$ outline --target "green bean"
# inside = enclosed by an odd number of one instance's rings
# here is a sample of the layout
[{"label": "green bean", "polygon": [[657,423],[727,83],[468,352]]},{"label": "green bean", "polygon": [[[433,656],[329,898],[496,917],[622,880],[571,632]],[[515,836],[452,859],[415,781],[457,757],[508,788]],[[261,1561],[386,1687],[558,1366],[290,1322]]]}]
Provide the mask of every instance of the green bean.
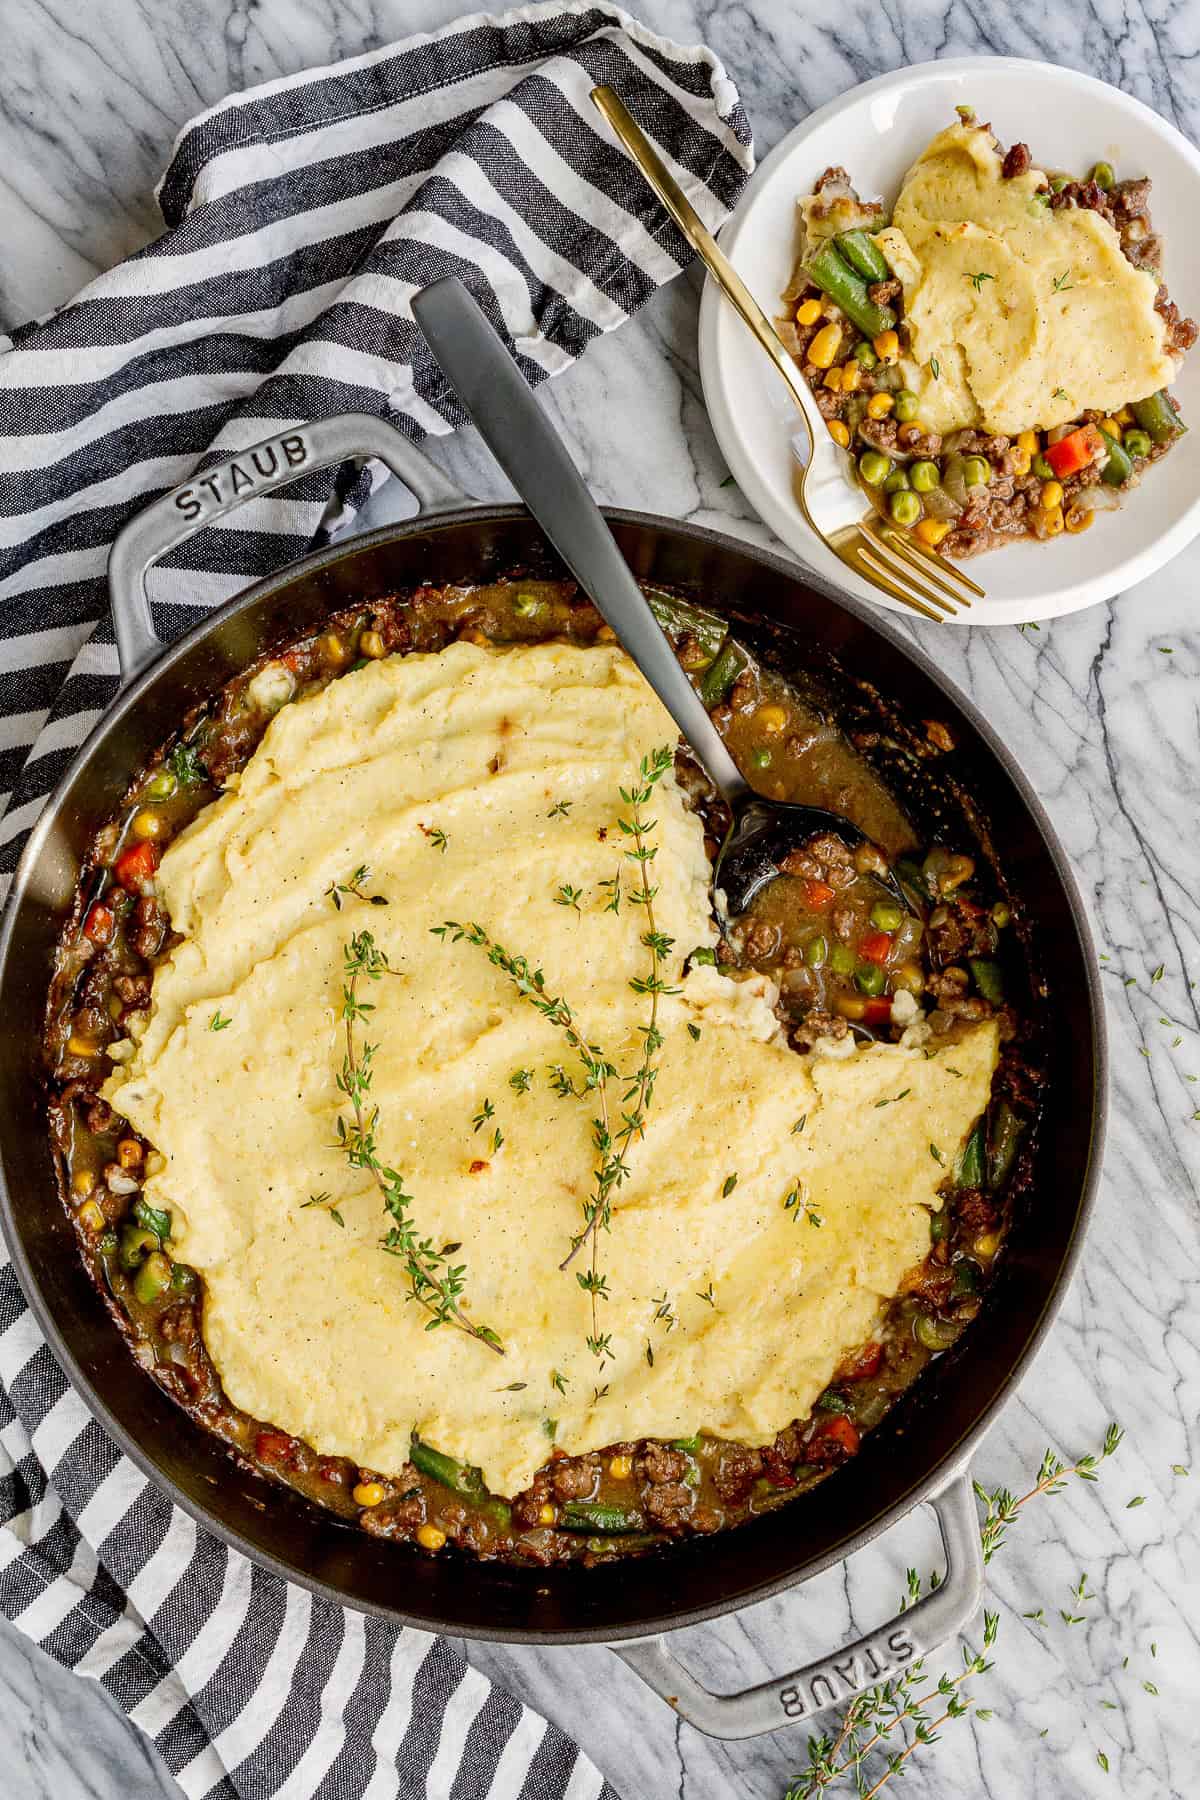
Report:
[{"label": "green bean", "polygon": [[861,480],[869,486],[880,486],[885,480],[891,468],[890,458],[880,452],[868,449],[859,459],[858,470]]},{"label": "green bean", "polygon": [[647,601],[660,627],[668,636],[677,637],[687,634],[693,636],[701,646],[709,659],[716,657],[728,633],[728,623],[716,614],[659,590],[648,589]]},{"label": "green bean", "polygon": [[642,1532],[636,1532],[619,1538],[590,1537],[586,1540],[585,1547],[591,1554],[617,1557],[631,1552],[655,1547],[664,1541],[661,1537]]},{"label": "green bean", "polygon": [[149,1304],[171,1286],[171,1266],[168,1258],[161,1251],[157,1250],[150,1254],[136,1271],[133,1281],[134,1295],[141,1304]]},{"label": "green bean", "polygon": [[879,901],[874,904],[870,913],[870,921],[877,929],[887,932],[896,932],[904,922],[904,911],[893,902]]},{"label": "green bean", "polygon": [[1163,443],[1185,430],[1165,389],[1132,404],[1132,410],[1137,422],[1156,444]]},{"label": "green bean", "polygon": [[910,472],[911,483],[914,490],[921,493],[930,492],[939,486],[941,477],[940,470],[937,463],[929,460],[918,460],[911,465]]},{"label": "green bean", "polygon": [[870,299],[866,283],[841,257],[834,242],[826,241],[808,266],[808,273],[817,286],[839,305],[856,327],[867,337],[873,339],[896,325],[896,315],[891,308],[879,305]]},{"label": "green bean", "polygon": [[144,1229],[154,1233],[160,1241],[164,1241],[171,1235],[172,1217],[168,1210],[154,1208],[141,1195],[132,1206],[132,1215],[137,1224]]},{"label": "green bean", "polygon": [[838,234],[835,241],[839,252],[852,269],[870,283],[885,281],[890,277],[889,267],[884,256],[868,234],[862,230],[851,230]]},{"label": "green bean", "polygon": [[855,985],[861,992],[869,996],[881,996],[886,984],[885,970],[875,963],[864,960],[858,964],[854,974]]},{"label": "green bean", "polygon": [[991,959],[972,957],[968,959],[969,967],[979,993],[986,999],[994,1004],[1001,1004],[1004,997],[1003,976],[1000,965]]},{"label": "green bean", "polygon": [[1115,172],[1111,164],[1102,161],[1094,164],[1090,172],[1089,179],[1093,181],[1104,191],[1110,190],[1115,184]]},{"label": "green bean", "polygon": [[804,955],[806,964],[815,969],[823,967],[828,957],[828,941],[823,935],[815,935],[805,946]]},{"label": "green bean", "polygon": [[984,1125],[982,1119],[967,1140],[957,1164],[955,1180],[957,1187],[968,1189],[982,1187],[985,1167]]},{"label": "green bean", "polygon": [[142,1264],[148,1253],[160,1250],[160,1241],[157,1234],[147,1229],[127,1226],[121,1231],[119,1242],[119,1266],[128,1274],[134,1273]]},{"label": "green bean", "polygon": [[1131,428],[1124,433],[1123,446],[1129,456],[1143,458],[1149,455],[1152,447],[1152,441],[1148,433]]},{"label": "green bean", "polygon": [[1133,465],[1130,457],[1123,445],[1113,438],[1108,438],[1106,433],[1108,456],[1101,472],[1101,477],[1104,483],[1114,486],[1120,486],[1129,480],[1133,472]]},{"label": "green bean", "polygon": [[846,1396],[836,1387],[830,1387],[823,1391],[814,1403],[815,1409],[833,1414],[848,1415],[851,1411],[851,1405]]},{"label": "green bean", "polygon": [[702,1437],[699,1432],[691,1436],[670,1441],[672,1448],[685,1453],[694,1455],[699,1452],[702,1442]]},{"label": "green bean", "polygon": [[410,1446],[410,1460],[419,1471],[461,1495],[477,1498],[486,1491],[479,1468],[465,1466],[414,1437]]},{"label": "green bean", "polygon": [[913,1329],[915,1338],[927,1349],[934,1352],[947,1349],[956,1341],[961,1332],[961,1327],[958,1323],[940,1319],[930,1314],[921,1313],[915,1318]]},{"label": "green bean", "polygon": [[918,417],[919,401],[917,395],[910,390],[903,388],[896,393],[893,412],[893,416],[898,423],[911,423]]},{"label": "green bean", "polygon": [[563,1506],[558,1521],[563,1529],[580,1532],[599,1533],[607,1536],[640,1531],[644,1521],[640,1511],[603,1503],[571,1502]]},{"label": "green bean", "polygon": [[705,707],[710,710],[726,699],[736,680],[748,664],[746,657],[736,644],[727,641],[702,678],[699,688],[699,696]]},{"label": "green bean", "polygon": [[988,1186],[994,1190],[1002,1187],[1011,1172],[1025,1123],[1003,1099],[996,1108],[992,1122],[987,1161]]},{"label": "green bean", "polygon": [[910,528],[916,524],[922,516],[923,508],[919,495],[910,491],[903,491],[892,494],[889,509],[892,519],[903,528]]}]

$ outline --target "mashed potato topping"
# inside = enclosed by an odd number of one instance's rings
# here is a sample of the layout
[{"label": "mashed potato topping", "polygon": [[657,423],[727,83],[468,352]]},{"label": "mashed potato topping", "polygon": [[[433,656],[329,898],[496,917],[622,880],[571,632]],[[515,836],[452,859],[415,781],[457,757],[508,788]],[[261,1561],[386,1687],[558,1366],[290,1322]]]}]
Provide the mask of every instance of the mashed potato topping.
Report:
[{"label": "mashed potato topping", "polygon": [[1164,321],[1155,309],[1158,278],[1126,260],[1116,229],[1096,211],[1083,207],[1050,208],[1045,201],[1046,174],[1035,167],[1007,179],[990,132],[972,123],[957,123],[936,136],[907,173],[889,227],[876,240],[903,286],[912,357],[904,363],[905,383],[919,398],[923,426],[941,433],[970,425],[1013,436],[1027,428],[1047,429],[1077,419],[1087,408],[1111,413],[1170,384],[1178,371],[1166,347]]},{"label": "mashed potato topping", "polygon": [[[542,966],[549,992],[567,996],[585,1033],[624,1073],[636,1065],[648,1003],[628,986],[646,967],[638,908],[604,909],[625,848],[616,821],[641,757],[675,738],[669,718],[621,650],[549,644],[497,650],[463,644],[374,663],[279,711],[242,776],[165,853],[159,883],[180,941],[155,974],[151,1018],[134,1057],[110,1078],[104,1093],[166,1159],[145,1194],[174,1215],[172,1251],[205,1277],[204,1336],[231,1401],[328,1452],[386,1471],[405,1462],[411,1432],[481,1469],[495,1492],[520,1490],[556,1443],[571,1454],[621,1439],[708,1431],[760,1444],[810,1407],[844,1351],[869,1337],[883,1304],[926,1251],[937,1186],[987,1100],[998,1044],[989,1020],[946,1049],[871,1045],[840,1061],[801,1057],[780,1042],[764,977],[736,983],[710,966],[680,975],[688,951],[714,943],[702,829],[669,774],[654,795],[658,929],[673,939],[657,1090],[599,1254],[611,1297],[600,1308],[612,1351],[603,1368],[586,1346],[590,1305],[572,1269],[559,1272],[592,1180],[594,1094],[560,1097],[546,1072],[573,1063],[568,1045],[477,948],[431,935],[443,919],[478,920],[494,939]],[[338,1150],[343,945],[368,928],[395,970],[371,989],[379,1154],[403,1174],[418,1225],[438,1243],[461,1242],[470,1314],[500,1333],[503,1358],[449,1325],[429,1332],[398,1261],[378,1248],[386,1222],[378,1193]],[[364,893],[333,907],[327,891],[365,863]],[[305,1201],[329,1194],[345,1225]],[[577,905],[555,902],[562,883],[580,891]]]}]

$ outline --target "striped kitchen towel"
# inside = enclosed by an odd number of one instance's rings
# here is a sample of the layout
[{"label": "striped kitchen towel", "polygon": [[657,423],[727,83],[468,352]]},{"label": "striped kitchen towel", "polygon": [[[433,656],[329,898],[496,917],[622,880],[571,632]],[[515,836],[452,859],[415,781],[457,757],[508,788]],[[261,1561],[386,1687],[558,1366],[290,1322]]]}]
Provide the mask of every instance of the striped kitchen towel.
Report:
[{"label": "striped kitchen towel", "polygon": [[[388,416],[413,438],[450,433],[463,419],[408,312],[412,291],[446,272],[462,276],[535,383],[568,367],[596,335],[614,329],[689,261],[689,251],[590,107],[591,86],[611,82],[661,148],[710,228],[724,220],[753,166],[750,130],[735,89],[710,51],[665,42],[614,6],[549,4],[485,16],[230,99],[184,128],[159,192],[166,233],[51,317],[0,336],[0,790],[2,879],[62,768],[116,690],[116,658],[106,612],[105,561],[114,534],[137,508],[198,469],[293,423],[351,409]],[[398,1794],[583,1800],[612,1790],[564,1735],[470,1669],[442,1642],[331,1606],[246,1562],[175,1511],[94,1422],[53,1360],[0,1252],[0,1609],[55,1658],[102,1683],[152,1739],[188,1795],[390,1800]],[[157,567],[151,590],[159,629],[166,638],[244,585],[299,555],[361,507],[376,470],[312,474],[201,534]]]}]

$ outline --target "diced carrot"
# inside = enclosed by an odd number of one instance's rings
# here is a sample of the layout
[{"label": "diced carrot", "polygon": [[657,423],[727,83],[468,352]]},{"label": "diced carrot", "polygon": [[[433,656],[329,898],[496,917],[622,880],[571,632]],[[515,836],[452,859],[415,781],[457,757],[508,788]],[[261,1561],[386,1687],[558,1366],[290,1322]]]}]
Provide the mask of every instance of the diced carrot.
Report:
[{"label": "diced carrot", "polygon": [[93,904],[85,918],[82,928],[83,935],[92,942],[99,945],[107,944],[112,938],[115,920],[112,910],[98,900]]},{"label": "diced carrot", "polygon": [[265,1430],[257,1434],[254,1445],[254,1454],[259,1462],[269,1465],[287,1464],[291,1461],[294,1451],[294,1440],[283,1432]]},{"label": "diced carrot", "polygon": [[891,934],[881,931],[869,932],[861,941],[859,948],[861,956],[866,960],[881,966],[886,963],[893,947],[893,939]]},{"label": "diced carrot", "polygon": [[142,882],[151,878],[159,864],[160,854],[156,846],[149,840],[143,840],[124,849],[117,858],[113,866],[113,874],[119,884],[129,890],[137,890]]},{"label": "diced carrot", "polygon": [[872,1378],[878,1371],[883,1357],[883,1346],[881,1342],[873,1342],[852,1353],[837,1367],[836,1376],[837,1381],[849,1381]]},{"label": "diced carrot", "polygon": [[838,1444],[850,1455],[855,1454],[859,1448],[860,1434],[854,1422],[845,1414],[833,1414],[822,1419],[818,1424],[813,1434],[813,1439],[825,1439],[832,1440]]},{"label": "diced carrot", "polygon": [[892,995],[869,998],[865,1001],[862,1022],[870,1027],[887,1024],[891,1019],[893,1004]]},{"label": "diced carrot", "polygon": [[826,883],[814,878],[804,879],[802,891],[805,903],[811,910],[824,910],[830,906],[836,897],[836,890]]},{"label": "diced carrot", "polygon": [[1085,425],[1045,448],[1043,455],[1056,476],[1061,479],[1076,473],[1097,459],[1105,450],[1104,437],[1094,426]]}]

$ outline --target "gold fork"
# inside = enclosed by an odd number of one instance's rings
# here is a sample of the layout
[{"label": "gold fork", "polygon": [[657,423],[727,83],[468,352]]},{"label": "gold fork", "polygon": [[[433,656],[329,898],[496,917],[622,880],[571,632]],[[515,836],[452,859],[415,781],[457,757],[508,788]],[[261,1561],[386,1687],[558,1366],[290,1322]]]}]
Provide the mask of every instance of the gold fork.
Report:
[{"label": "gold fork", "polygon": [[801,510],[810,527],[844,563],[872,585],[924,617],[937,621],[985,594],[981,587],[935,550],[895,527],[871,507],[863,514],[863,494],[855,478],[853,460],[830,436],[805,379],[771,324],[613,88],[599,85],[590,96],[654,191],[787,384],[804,422],[805,436],[802,446],[793,437],[793,450],[802,469],[795,489]]}]

